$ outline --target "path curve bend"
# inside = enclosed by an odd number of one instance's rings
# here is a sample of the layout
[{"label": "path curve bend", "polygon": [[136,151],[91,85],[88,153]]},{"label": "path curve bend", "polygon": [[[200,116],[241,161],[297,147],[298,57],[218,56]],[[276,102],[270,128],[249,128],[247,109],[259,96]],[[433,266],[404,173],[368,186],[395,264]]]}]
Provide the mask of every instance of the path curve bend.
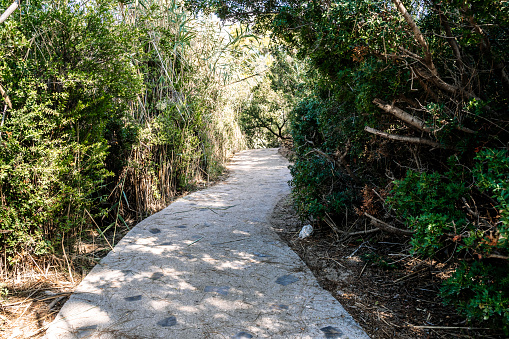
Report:
[{"label": "path curve bend", "polygon": [[320,287],[312,273],[301,260],[277,235],[271,228],[269,218],[276,202],[290,191],[288,184],[290,177],[287,161],[278,154],[276,149],[243,151],[235,156],[229,166],[230,176],[226,181],[179,199],[163,210],[144,220],[134,227],[102,261],[83,280],[47,330],[46,337],[51,339],[70,338],[267,338],[369,338],[331,294]]}]

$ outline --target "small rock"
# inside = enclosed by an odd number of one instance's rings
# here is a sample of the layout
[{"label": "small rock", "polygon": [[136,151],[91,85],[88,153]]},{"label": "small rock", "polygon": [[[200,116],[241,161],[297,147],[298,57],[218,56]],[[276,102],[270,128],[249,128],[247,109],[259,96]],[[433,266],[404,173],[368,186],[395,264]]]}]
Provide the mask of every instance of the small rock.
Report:
[{"label": "small rock", "polygon": [[142,295],[135,295],[137,296],[126,297],[123,299],[129,302],[131,302],[138,301],[142,299]]},{"label": "small rock", "polygon": [[306,238],[311,235],[311,234],[313,231],[313,227],[310,225],[306,225],[304,226],[303,226],[299,234],[299,238],[302,239]]},{"label": "small rock", "polygon": [[221,295],[226,296],[228,295],[228,292],[230,288],[229,286],[206,286],[204,290],[204,292],[215,292]]},{"label": "small rock", "polygon": [[157,326],[158,325],[162,327],[171,327],[176,325],[177,324],[177,320],[175,316],[171,316],[157,322]]},{"label": "small rock", "polygon": [[331,326],[329,326],[319,329],[325,334],[325,338],[329,338],[333,339],[340,338],[343,333],[342,331],[336,328]]},{"label": "small rock", "polygon": [[150,278],[150,279],[155,280],[157,280],[163,277],[164,275],[164,274],[160,272],[156,272],[154,273],[153,273],[151,277]]},{"label": "small rock", "polygon": [[276,283],[281,285],[286,286],[296,282],[300,279],[292,275],[285,275],[280,277],[276,280]]}]

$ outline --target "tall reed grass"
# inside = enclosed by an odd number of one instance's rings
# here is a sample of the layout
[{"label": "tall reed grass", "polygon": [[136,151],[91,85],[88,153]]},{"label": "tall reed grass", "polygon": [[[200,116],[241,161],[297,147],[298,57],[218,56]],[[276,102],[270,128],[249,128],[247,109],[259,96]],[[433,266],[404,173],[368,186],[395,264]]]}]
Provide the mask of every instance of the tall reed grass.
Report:
[{"label": "tall reed grass", "polygon": [[[224,28],[211,17],[193,18],[175,1],[150,0],[126,2],[105,1],[71,2],[63,1],[34,1],[21,3],[19,12],[0,26],[0,83],[13,107],[4,108],[1,128],[0,171],[0,244],[4,253],[0,267],[4,279],[31,269],[47,272],[51,266],[62,266],[71,273],[73,263],[83,255],[83,243],[95,233],[113,246],[121,233],[146,216],[168,205],[175,197],[217,177],[223,170],[224,164],[233,153],[245,147],[244,137],[239,128],[238,117],[243,96],[247,95],[253,83],[236,81],[249,75],[249,63],[256,55],[245,42],[250,35],[243,29]],[[0,0],[0,12],[9,2]]]}]

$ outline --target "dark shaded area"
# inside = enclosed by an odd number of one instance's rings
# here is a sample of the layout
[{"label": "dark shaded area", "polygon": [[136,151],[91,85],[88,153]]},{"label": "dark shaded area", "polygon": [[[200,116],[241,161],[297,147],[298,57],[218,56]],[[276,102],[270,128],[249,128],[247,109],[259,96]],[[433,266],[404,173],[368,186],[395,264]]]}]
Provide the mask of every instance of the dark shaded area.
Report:
[{"label": "dark shaded area", "polygon": [[[410,257],[408,241],[396,242],[389,236],[381,234],[346,239],[324,227],[316,229],[311,236],[303,240],[297,238],[302,225],[289,197],[284,197],[277,205],[271,217],[271,222],[281,238],[302,258],[313,272],[321,286],[326,289],[339,301],[371,338],[378,339],[401,338],[405,339],[426,338],[506,338],[500,331],[480,330],[469,330],[470,327],[483,327],[475,324],[467,324],[462,316],[458,315],[453,308],[444,306],[443,300],[437,295],[441,282],[452,272],[436,261],[423,261]],[[333,329],[327,327],[324,334],[334,338],[336,334]],[[442,329],[438,327],[448,327],[451,329]],[[428,328],[418,328],[423,325]]]}]

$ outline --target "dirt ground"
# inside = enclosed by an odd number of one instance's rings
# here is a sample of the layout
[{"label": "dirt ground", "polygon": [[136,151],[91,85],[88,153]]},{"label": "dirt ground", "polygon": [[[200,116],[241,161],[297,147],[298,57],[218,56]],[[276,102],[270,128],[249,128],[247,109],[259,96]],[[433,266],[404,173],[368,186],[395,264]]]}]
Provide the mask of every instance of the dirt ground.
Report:
[{"label": "dirt ground", "polygon": [[464,318],[458,316],[452,308],[443,305],[438,294],[439,283],[449,274],[445,268],[432,261],[420,261],[409,256],[408,251],[408,239],[395,239],[380,232],[361,237],[345,238],[328,227],[317,228],[308,238],[299,239],[298,235],[303,225],[292,205],[292,198],[288,196],[279,201],[275,208],[271,221],[277,233],[308,265],[323,288],[327,289],[347,310],[372,338],[409,338],[502,338],[503,336],[490,330],[475,328],[475,324],[467,324]]}]

